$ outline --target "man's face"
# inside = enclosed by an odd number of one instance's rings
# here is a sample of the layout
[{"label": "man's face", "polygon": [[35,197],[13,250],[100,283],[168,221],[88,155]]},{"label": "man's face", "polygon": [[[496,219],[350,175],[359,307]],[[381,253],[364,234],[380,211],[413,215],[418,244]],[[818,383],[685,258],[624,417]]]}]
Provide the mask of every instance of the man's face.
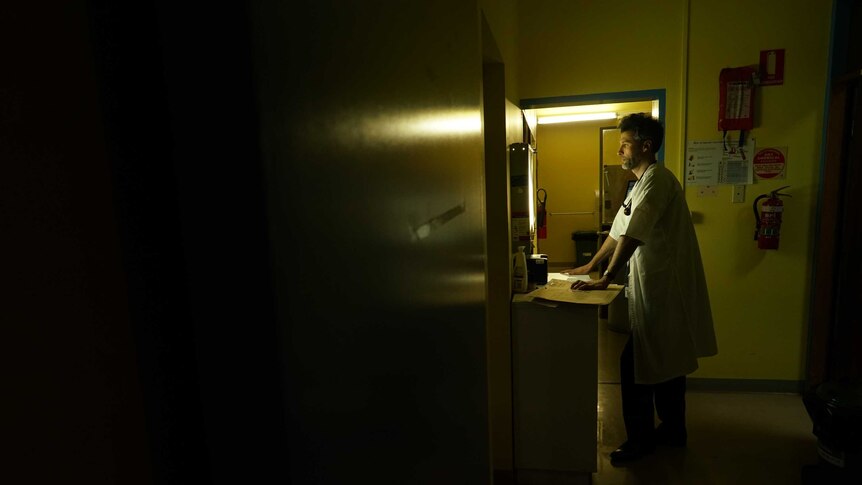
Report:
[{"label": "man's face", "polygon": [[627,170],[630,170],[636,166],[637,166],[643,151],[642,142],[635,140],[633,131],[627,131],[620,134],[620,147],[617,154],[620,156],[622,167]]}]

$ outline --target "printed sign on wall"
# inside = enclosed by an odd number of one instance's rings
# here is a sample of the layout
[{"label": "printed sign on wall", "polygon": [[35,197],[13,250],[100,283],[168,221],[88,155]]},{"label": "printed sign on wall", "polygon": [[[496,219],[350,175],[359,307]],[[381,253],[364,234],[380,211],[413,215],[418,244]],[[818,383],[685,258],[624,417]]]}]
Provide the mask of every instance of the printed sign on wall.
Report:
[{"label": "printed sign on wall", "polygon": [[779,180],[785,178],[787,154],[787,147],[770,147],[757,150],[753,160],[753,169],[755,176],[759,179]]},{"label": "printed sign on wall", "polygon": [[738,140],[730,137],[725,140],[693,140],[688,142],[686,153],[685,181],[687,185],[706,185],[729,184],[736,185],[753,183],[752,164],[752,154],[755,153],[756,141],[754,137],[746,139],[743,146],[738,146]]},{"label": "printed sign on wall", "polygon": [[774,49],[772,50],[764,50],[760,52],[760,85],[778,85],[783,84],[784,76],[784,67],[785,49]]}]

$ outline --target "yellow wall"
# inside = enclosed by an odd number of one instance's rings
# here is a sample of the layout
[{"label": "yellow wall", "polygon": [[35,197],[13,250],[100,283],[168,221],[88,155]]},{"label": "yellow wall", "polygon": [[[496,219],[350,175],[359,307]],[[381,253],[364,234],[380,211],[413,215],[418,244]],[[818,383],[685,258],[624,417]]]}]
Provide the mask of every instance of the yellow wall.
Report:
[{"label": "yellow wall", "polygon": [[[684,55],[685,0],[647,2],[630,0],[607,2],[560,0],[519,1],[519,91],[521,99],[654,89],[666,89],[668,110],[665,121],[669,126],[680,126]],[[677,130],[667,133],[665,154],[668,168],[680,174],[679,165],[671,162],[681,160],[681,133]]]},{"label": "yellow wall", "polygon": [[[783,1],[772,0],[761,2],[692,2],[691,59],[689,66],[688,138],[692,140],[715,139],[718,135],[716,124],[718,71],[723,67],[758,63],[759,49],[786,48],[785,83],[779,86],[766,86],[758,89],[756,127],[753,132],[759,146],[788,146],[788,166],[786,180],[757,183],[747,187],[746,204],[731,204],[731,186],[719,186],[718,198],[697,198],[695,187],[688,188],[687,194],[691,210],[704,214],[704,221],[697,228],[709,280],[720,353],[718,357],[704,360],[698,376],[795,380],[804,378],[813,240],[821,147],[831,2],[803,0]],[[759,251],[753,241],[754,219],[751,204],[756,196],[784,185],[791,185],[792,199],[786,199],[780,249],[776,251]],[[706,29],[705,25],[725,25],[732,22],[740,35],[727,40],[715,29]],[[746,11],[741,17],[734,12]]]},{"label": "yellow wall", "polygon": [[[701,360],[701,368],[693,377],[744,379],[803,380],[812,249],[827,65],[831,2],[822,0],[692,1],[689,13],[688,1],[650,2],[623,0],[614,3],[559,0],[519,2],[519,91],[522,99],[666,88],[666,165],[679,175],[685,140],[720,140],[716,125],[718,99],[718,75],[721,68],[757,64],[761,49],[786,48],[785,84],[758,89],[757,126],[753,133],[760,146],[787,146],[789,158],[786,180],[749,186],[745,204],[731,204],[730,187],[720,187],[716,198],[698,198],[696,187],[686,188],[689,205],[699,218],[696,227],[704,258],[719,345],[719,356]],[[787,200],[781,247],[778,251],[758,251],[752,239],[754,224],[751,206],[754,196],[789,183],[794,198]]]},{"label": "yellow wall", "polygon": [[518,37],[517,0],[479,0],[479,6],[487,21],[505,66],[506,98],[516,103],[519,101],[518,76]]},{"label": "yellow wall", "polygon": [[[548,195],[547,204],[548,218],[547,239],[538,241],[538,252],[548,254],[550,264],[571,267],[575,261],[575,248],[571,236],[573,231],[597,231],[599,226],[597,192],[599,188],[599,150],[600,128],[608,125],[608,121],[539,125],[536,134],[538,169],[538,187],[545,189]],[[591,212],[587,215],[559,214],[571,212]]]}]

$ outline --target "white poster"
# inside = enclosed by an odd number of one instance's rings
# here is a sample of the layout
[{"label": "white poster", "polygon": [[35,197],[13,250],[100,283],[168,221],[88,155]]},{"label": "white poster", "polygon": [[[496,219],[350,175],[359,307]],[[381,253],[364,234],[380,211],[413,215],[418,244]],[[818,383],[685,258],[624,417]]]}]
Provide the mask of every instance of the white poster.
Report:
[{"label": "white poster", "polygon": [[711,141],[695,140],[688,143],[686,154],[685,180],[687,185],[752,184],[753,180],[752,160],[754,155],[755,145],[755,138],[749,138],[743,146],[739,146],[738,139],[729,138],[725,140]]},{"label": "white poster", "polygon": [[718,182],[718,168],[723,152],[721,144],[709,141],[689,141],[686,153],[685,181],[687,185],[716,185]]}]

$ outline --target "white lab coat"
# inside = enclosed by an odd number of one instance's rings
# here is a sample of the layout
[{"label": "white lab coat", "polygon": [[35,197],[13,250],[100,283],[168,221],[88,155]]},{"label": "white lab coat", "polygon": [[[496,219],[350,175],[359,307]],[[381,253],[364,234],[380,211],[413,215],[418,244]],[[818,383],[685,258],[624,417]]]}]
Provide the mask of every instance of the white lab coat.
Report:
[{"label": "white lab coat", "polygon": [[616,240],[623,235],[637,239],[643,243],[635,251],[630,261],[629,288],[629,315],[631,324],[635,367],[635,382],[643,384],[654,384],[694,372],[698,366],[697,358],[716,355],[717,349],[709,300],[699,248],[683,190],[674,175],[664,167],[654,163],[648,167],[631,192],[631,214],[627,217],[622,208],[618,211],[609,235]]}]

